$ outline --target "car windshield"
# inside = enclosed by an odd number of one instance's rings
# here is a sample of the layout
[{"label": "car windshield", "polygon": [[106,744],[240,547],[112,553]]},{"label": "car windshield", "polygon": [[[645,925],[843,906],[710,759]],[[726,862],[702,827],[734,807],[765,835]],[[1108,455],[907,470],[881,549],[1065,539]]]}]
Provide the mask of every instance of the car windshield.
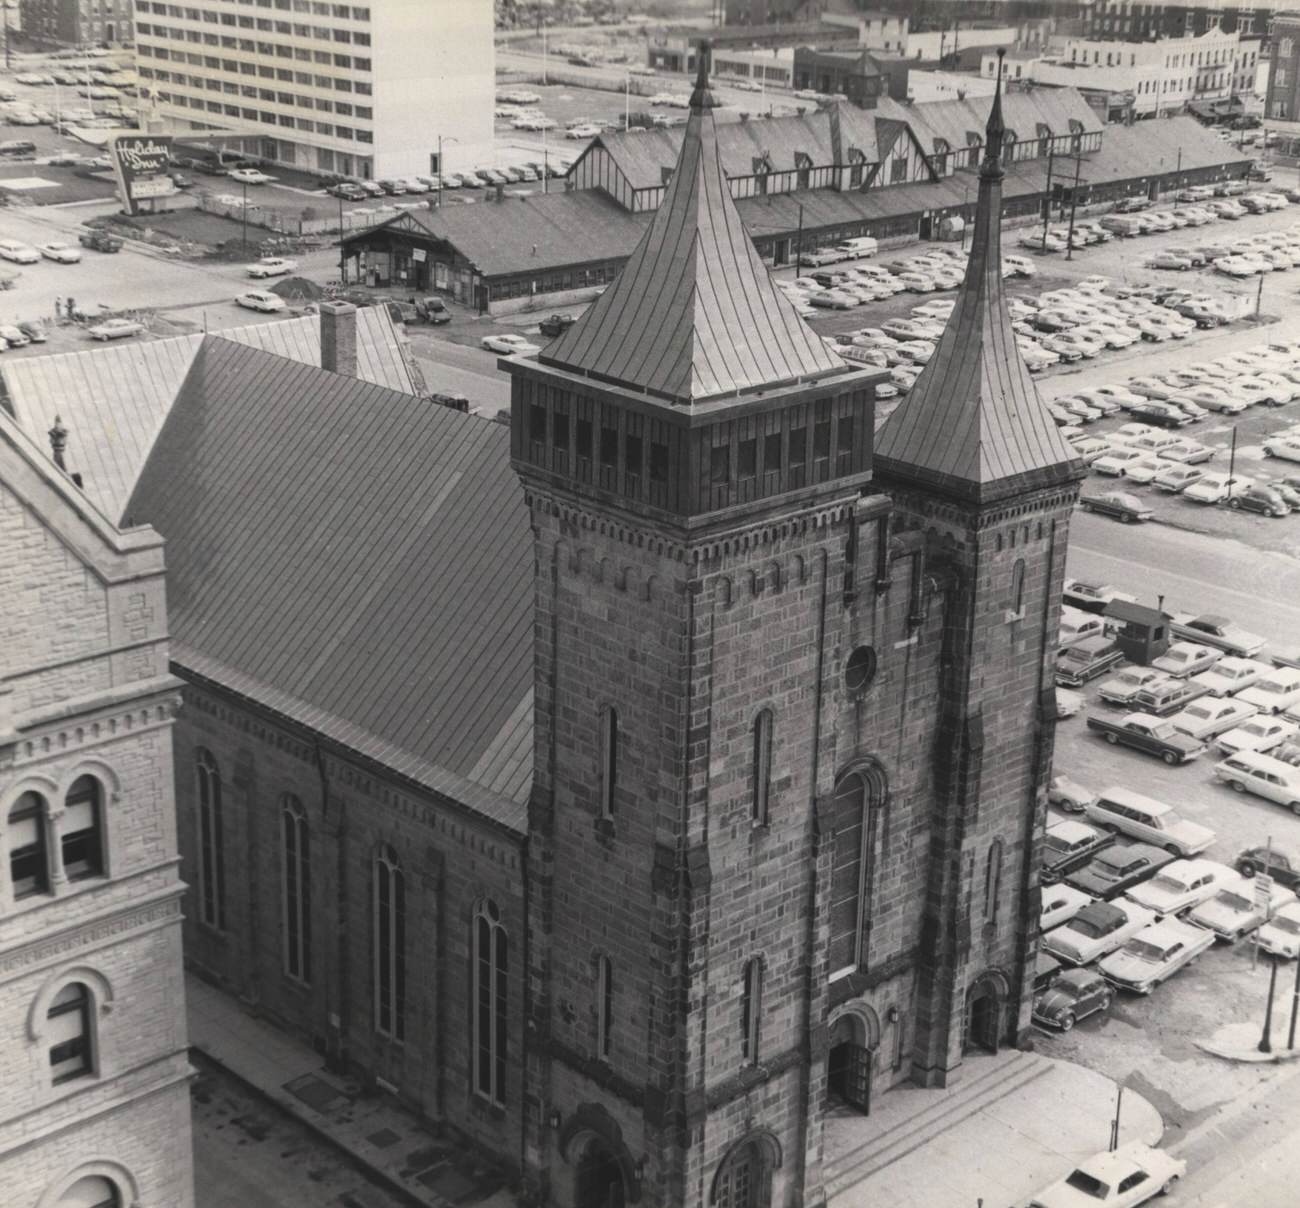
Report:
[{"label": "car windshield", "polygon": [[1150,884],[1161,889],[1173,892],[1183,892],[1187,887],[1181,880],[1174,876],[1166,874],[1160,874],[1151,879]]},{"label": "car windshield", "polygon": [[1300,935],[1300,919],[1296,919],[1288,916],[1278,916],[1273,919],[1273,924],[1281,930],[1289,934],[1296,935]]},{"label": "car windshield", "polygon": [[1098,1199],[1104,1199],[1109,1191],[1109,1187],[1092,1175],[1082,1170],[1076,1168],[1066,1179],[1066,1185],[1072,1188],[1083,1192]]},{"label": "car windshield", "polygon": [[1252,909],[1252,901],[1243,895],[1233,891],[1221,891],[1215,898],[1219,903],[1225,907],[1234,911],[1247,912]]},{"label": "car windshield", "polygon": [[1125,950],[1128,955],[1144,961],[1154,962],[1162,960],[1164,956],[1164,950],[1160,947],[1147,941],[1136,939],[1126,945]]},{"label": "car windshield", "polygon": [[1056,835],[1048,833],[1045,839],[1045,846],[1055,851],[1066,852],[1071,851],[1074,845],[1071,841]]},{"label": "car windshield", "polygon": [[1088,938],[1099,938],[1105,934],[1105,930],[1093,920],[1077,915],[1069,924],[1070,929]]},{"label": "car windshield", "polygon": [[1286,686],[1280,682],[1272,680],[1262,680],[1257,685],[1257,690],[1263,692],[1273,694],[1279,694],[1286,691]]},{"label": "car windshield", "polygon": [[1210,719],[1212,715],[1211,711],[1202,706],[1188,706],[1185,711],[1188,716],[1203,719]]},{"label": "car windshield", "polygon": [[1267,723],[1257,722],[1249,722],[1241,727],[1242,731],[1249,735],[1259,737],[1267,736],[1271,728]]}]

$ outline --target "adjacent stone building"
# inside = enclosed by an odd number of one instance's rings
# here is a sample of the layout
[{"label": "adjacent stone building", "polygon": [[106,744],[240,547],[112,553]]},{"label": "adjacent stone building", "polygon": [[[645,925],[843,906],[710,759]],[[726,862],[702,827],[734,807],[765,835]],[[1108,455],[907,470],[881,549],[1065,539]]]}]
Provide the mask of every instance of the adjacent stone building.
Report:
[{"label": "adjacent stone building", "polygon": [[[5,602],[4,639],[0,643],[0,1073],[0,1200],[11,1207],[188,1208],[193,1204],[179,878],[173,789],[172,730],[181,685],[170,673],[162,540],[151,528],[116,529],[85,500],[76,484],[0,410],[0,584]],[[56,454],[64,434],[55,426]]]},{"label": "adjacent stone building", "polygon": [[[492,1154],[555,1208],[821,1206],[834,1179],[826,1136],[898,1084],[952,1085],[974,1052],[1025,1043],[1039,912],[1036,874],[1054,729],[1051,685],[1068,519],[1083,469],[1039,403],[1015,345],[1001,285],[999,220],[1006,134],[999,96],[987,117],[968,275],[936,355],[888,422],[875,431],[874,371],[850,368],[776,291],[736,209],[702,71],[673,173],[619,276],[586,314],[536,358],[513,357],[510,427],[209,336],[194,359],[126,510],[167,537],[176,673],[186,684],[176,760],[181,842],[190,880],[186,952],[197,970],[317,1045],[326,1064],[355,1073]],[[329,305],[324,321],[345,340],[351,308]]]}]

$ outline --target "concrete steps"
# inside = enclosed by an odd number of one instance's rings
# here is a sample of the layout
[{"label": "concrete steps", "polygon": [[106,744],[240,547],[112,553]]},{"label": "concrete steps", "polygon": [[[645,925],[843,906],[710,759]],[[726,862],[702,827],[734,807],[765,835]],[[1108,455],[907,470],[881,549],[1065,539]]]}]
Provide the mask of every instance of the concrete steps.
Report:
[{"label": "concrete steps", "polygon": [[[827,1119],[827,1153],[835,1147],[832,1142],[833,1133],[846,1143],[844,1151],[826,1161],[824,1186],[828,1199],[845,1192],[969,1117],[1016,1093],[1050,1072],[1051,1062],[1037,1054],[1015,1051],[993,1058],[975,1058],[964,1068],[965,1078],[949,1091],[899,1087],[883,1096],[881,1109],[869,1117]],[[986,1059],[988,1068],[979,1068]]]}]

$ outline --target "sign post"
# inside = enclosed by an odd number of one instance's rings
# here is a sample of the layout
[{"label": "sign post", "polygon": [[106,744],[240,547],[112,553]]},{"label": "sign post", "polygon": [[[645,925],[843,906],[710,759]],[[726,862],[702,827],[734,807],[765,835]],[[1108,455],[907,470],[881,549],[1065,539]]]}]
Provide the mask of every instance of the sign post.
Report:
[{"label": "sign post", "polygon": [[116,137],[111,144],[111,153],[125,212],[130,215],[139,214],[139,201],[170,195],[177,191],[167,171],[173,141],[171,135],[129,135]]}]

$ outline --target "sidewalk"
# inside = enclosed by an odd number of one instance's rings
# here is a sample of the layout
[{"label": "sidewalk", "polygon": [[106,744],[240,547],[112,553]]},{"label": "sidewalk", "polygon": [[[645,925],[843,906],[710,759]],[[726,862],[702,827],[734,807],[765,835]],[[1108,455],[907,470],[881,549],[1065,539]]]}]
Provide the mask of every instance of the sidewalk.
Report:
[{"label": "sidewalk", "polygon": [[[1066,1174],[1074,1163],[1107,1148],[1118,1088],[1110,1079],[1078,1065],[1013,1050],[995,1056],[971,1055],[966,1059],[961,1082],[947,1091],[899,1086],[873,1101],[870,1116],[837,1112],[828,1117],[826,1130],[827,1198],[829,1208],[857,1208],[865,1204],[888,1204],[892,1208],[932,1208],[936,1205],[973,1205],[979,1197],[988,1208],[1011,1208]],[[1155,1108],[1135,1092],[1124,1091],[1119,1139],[1158,1143],[1164,1124]]]},{"label": "sidewalk", "polygon": [[393,1191],[418,1208],[449,1208],[453,1205],[474,1205],[480,1208],[514,1208],[515,1200],[501,1175],[483,1165],[456,1140],[386,1096],[365,1092],[355,1081],[330,1073],[315,1050],[245,1011],[236,1000],[193,976],[187,976],[186,988],[190,1044],[203,1055],[275,1103],[370,1172]]}]

